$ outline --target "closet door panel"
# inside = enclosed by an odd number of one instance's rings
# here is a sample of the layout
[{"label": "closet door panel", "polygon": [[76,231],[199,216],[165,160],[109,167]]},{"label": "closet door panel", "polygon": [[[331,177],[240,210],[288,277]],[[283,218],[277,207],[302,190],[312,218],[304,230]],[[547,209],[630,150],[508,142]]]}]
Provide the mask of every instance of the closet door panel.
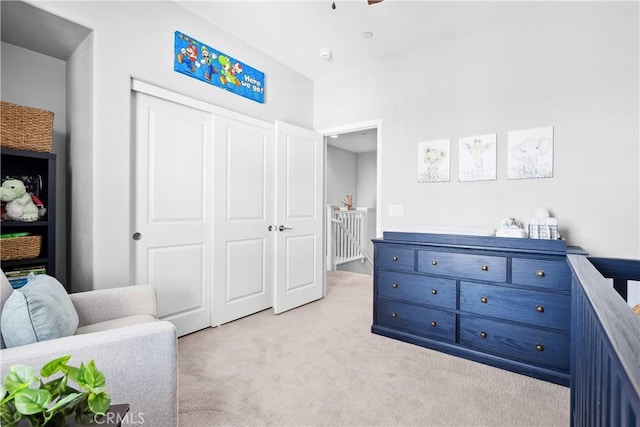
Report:
[{"label": "closet door panel", "polygon": [[273,224],[275,191],[274,186],[274,147],[273,126],[256,121],[244,121],[216,115],[214,120],[215,126],[214,161],[214,256],[213,260],[214,268],[212,325],[219,325],[271,307],[273,303],[273,252],[274,232],[267,229]]},{"label": "closet door panel", "polygon": [[318,299],[322,298],[324,293],[323,242],[323,196],[324,172],[323,137],[318,133],[282,122],[276,122],[277,155],[277,222],[279,226],[276,243],[276,292],[274,302],[274,312],[278,314]]},{"label": "closet door panel", "polygon": [[211,168],[212,114],[164,99],[134,92],[135,112],[135,129],[133,174],[134,178],[134,209],[131,232],[133,279],[135,283],[149,283],[156,289],[159,318],[174,322],[180,336],[210,326],[211,306],[211,271],[208,260],[211,256],[210,239]]}]

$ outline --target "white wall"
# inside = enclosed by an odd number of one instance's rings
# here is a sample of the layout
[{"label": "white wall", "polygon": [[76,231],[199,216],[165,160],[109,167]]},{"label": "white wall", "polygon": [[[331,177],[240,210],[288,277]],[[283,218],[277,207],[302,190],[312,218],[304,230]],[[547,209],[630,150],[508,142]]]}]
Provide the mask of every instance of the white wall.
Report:
[{"label": "white wall", "polygon": [[72,120],[69,120],[69,192],[72,196],[70,202],[69,222],[71,230],[69,237],[70,247],[70,285],[73,292],[85,291],[93,289],[93,247],[95,196],[93,188],[94,178],[94,131],[93,56],[93,34],[91,34],[81,44],[70,57],[67,62],[68,107]]},{"label": "white wall", "polygon": [[358,206],[357,183],[357,157],[355,153],[333,146],[327,144],[327,152],[326,165],[327,169],[326,176],[326,190],[327,194],[326,203],[342,207],[344,206],[341,202],[345,200],[347,194],[353,194],[354,207]]},{"label": "white wall", "polygon": [[1,96],[2,100],[13,103],[47,110],[54,112],[52,153],[57,153],[57,170],[56,239],[56,276],[63,283],[67,283],[66,270],[66,173],[66,140],[67,136],[66,119],[66,65],[64,61],[13,45],[2,42],[1,47]]},{"label": "white wall", "polygon": [[[74,85],[91,87],[92,121],[83,124],[92,128],[84,133],[91,136],[91,149],[82,151],[92,155],[92,202],[92,211],[74,213],[73,222],[75,228],[85,233],[90,229],[92,234],[81,237],[92,242],[92,260],[83,260],[83,264],[92,263],[92,283],[83,283],[83,287],[95,289],[126,285],[130,281],[132,193],[131,170],[131,77],[266,121],[282,120],[303,127],[311,128],[313,123],[313,86],[310,80],[171,2],[52,2],[45,1],[32,3],[37,7],[93,30],[92,64],[82,82],[82,76],[75,75]],[[264,72],[266,81],[265,104],[260,104],[173,71],[174,33],[176,29]],[[87,106],[78,104],[70,113],[72,124],[76,117],[85,117],[77,110]],[[73,181],[84,178],[80,173]]]},{"label": "white wall", "polygon": [[372,152],[358,153],[356,157],[357,165],[357,207],[363,207],[376,208],[377,163],[377,156],[375,151]]},{"label": "white wall", "polygon": [[[314,86],[315,128],[324,129],[380,118],[383,123],[382,148],[378,153],[382,158],[382,228],[421,225],[440,225],[497,227],[501,218],[509,216],[529,222],[537,207],[546,207],[559,221],[561,230],[570,244],[583,246],[591,255],[636,258],[640,256],[639,95],[639,31],[637,2],[499,2],[492,5],[510,9],[505,25],[473,32],[463,37],[446,39],[436,44],[425,45],[420,51],[402,52],[386,59],[385,63],[364,63],[358,69],[340,70],[341,75],[359,76],[346,79],[332,76],[316,81]],[[507,163],[506,138],[508,131],[550,125],[555,127],[554,178],[531,180],[508,180],[506,174]],[[457,137],[498,133],[497,181],[457,182]],[[451,183],[417,184],[417,142],[452,137]],[[404,216],[390,218],[387,214],[390,203],[404,205]]]}]

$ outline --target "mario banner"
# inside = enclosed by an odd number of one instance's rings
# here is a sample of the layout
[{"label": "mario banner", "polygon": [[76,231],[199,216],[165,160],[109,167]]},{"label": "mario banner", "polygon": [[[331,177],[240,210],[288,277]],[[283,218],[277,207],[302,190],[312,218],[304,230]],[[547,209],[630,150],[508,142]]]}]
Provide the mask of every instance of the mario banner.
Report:
[{"label": "mario banner", "polygon": [[264,73],[238,61],[176,30],[175,35],[174,70],[181,73],[222,88],[260,103],[264,103]]}]

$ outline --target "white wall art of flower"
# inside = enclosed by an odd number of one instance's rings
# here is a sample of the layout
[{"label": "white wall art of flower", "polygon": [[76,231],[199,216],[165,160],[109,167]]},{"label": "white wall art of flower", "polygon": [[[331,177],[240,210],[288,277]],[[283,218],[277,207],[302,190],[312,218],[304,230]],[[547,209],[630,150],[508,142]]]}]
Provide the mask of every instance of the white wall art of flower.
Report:
[{"label": "white wall art of flower", "polygon": [[495,180],[497,176],[497,167],[496,163],[497,153],[497,134],[490,134],[459,138],[459,181],[470,181]]},{"label": "white wall art of flower", "polygon": [[548,178],[553,176],[553,126],[544,127],[521,130],[508,132],[508,179],[517,179]]},{"label": "white wall art of flower", "polygon": [[446,182],[450,180],[450,139],[437,140],[422,142],[418,142],[418,156],[417,160],[418,174],[417,183],[442,182]]}]

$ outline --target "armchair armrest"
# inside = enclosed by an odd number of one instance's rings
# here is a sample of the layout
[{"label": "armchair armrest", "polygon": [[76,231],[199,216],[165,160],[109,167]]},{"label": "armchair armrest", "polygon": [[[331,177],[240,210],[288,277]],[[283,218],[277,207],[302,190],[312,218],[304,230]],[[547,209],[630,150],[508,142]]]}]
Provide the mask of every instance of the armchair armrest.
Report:
[{"label": "armchair armrest", "polygon": [[0,350],[0,374],[3,379],[12,364],[29,364],[37,370],[47,362],[62,355],[72,355],[70,362],[74,366],[94,360],[98,369],[105,374],[107,391],[111,396],[112,404],[128,403],[130,407],[129,416],[123,421],[123,426],[142,424],[152,426],[177,426],[177,342],[175,326],[167,321],[157,321],[110,330],[50,340],[7,349]]},{"label": "armchair armrest", "polygon": [[98,290],[75,293],[69,295],[75,307],[79,317],[79,326],[83,326],[133,315],[142,314],[150,314],[157,319],[156,291],[151,285],[134,285],[124,287]]}]

